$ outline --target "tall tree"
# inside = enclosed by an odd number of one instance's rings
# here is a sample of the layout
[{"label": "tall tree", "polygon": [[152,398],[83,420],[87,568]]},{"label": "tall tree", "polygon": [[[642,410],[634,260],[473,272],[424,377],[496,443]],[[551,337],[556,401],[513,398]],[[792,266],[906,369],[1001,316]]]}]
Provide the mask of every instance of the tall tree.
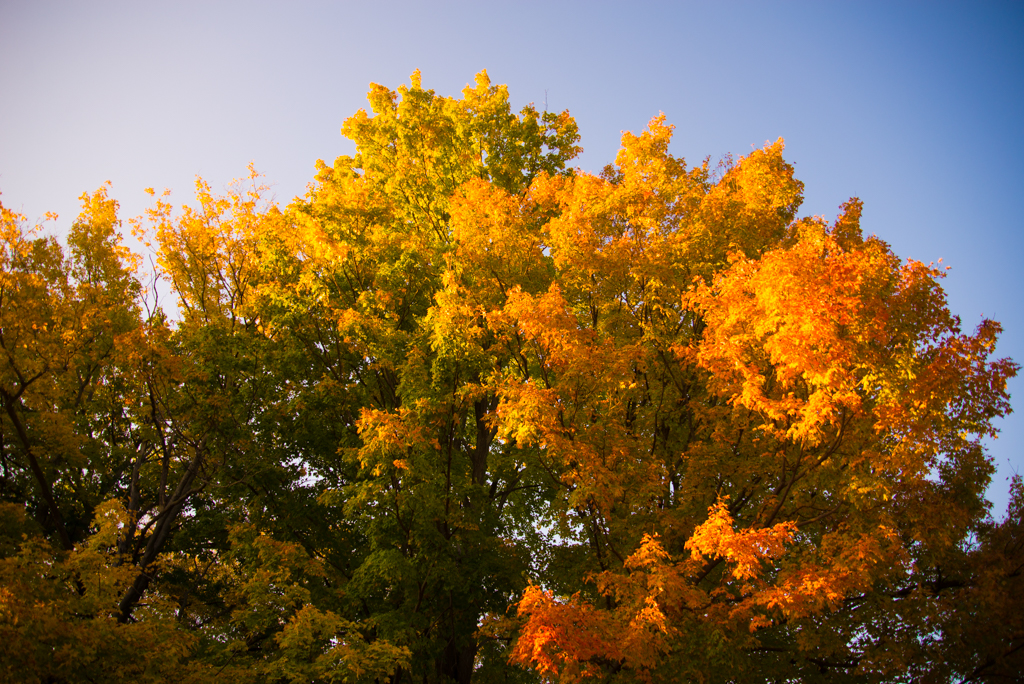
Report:
[{"label": "tall tree", "polygon": [[26,228],[24,218],[3,208],[0,256],[0,347],[3,351],[0,390],[3,406],[0,428],[2,518],[0,642],[5,678],[12,681],[93,681],[114,676],[150,682],[179,669],[195,637],[176,628],[163,600],[154,596],[130,630],[117,627],[130,620],[186,499],[195,472],[167,454],[167,440],[157,438],[166,419],[159,387],[174,383],[173,363],[167,363],[166,327],[160,315],[143,320],[137,258],[121,244],[117,206],[104,188],[82,197],[84,209],[67,234],[67,251],[37,228]]},{"label": "tall tree", "polygon": [[[802,188],[783,159],[781,141],[734,163],[710,184],[705,167],[689,172],[666,152],[670,131],[658,118],[643,136],[625,136],[617,164],[600,179],[580,176],[560,189],[558,218],[550,222],[550,253],[560,269],[554,286],[542,297],[522,297],[515,316],[545,374],[543,393],[523,381],[503,391],[500,434],[545,447],[559,482],[564,519],[558,545],[577,562],[569,576],[555,568],[518,603],[524,624],[512,658],[562,682],[596,675],[618,680],[773,681],[910,681],[968,675],[983,663],[948,666],[960,643],[937,626],[950,614],[977,610],[957,602],[964,586],[977,593],[989,569],[968,563],[970,541],[987,536],[984,491],[992,470],[979,440],[995,433],[990,420],[1009,411],[1006,383],[1017,364],[989,359],[1000,326],[984,320],[973,335],[963,334],[946,305],[936,269],[913,261],[901,264],[882,241],[860,234],[861,202],[851,199],[835,223],[795,218]],[[1003,632],[992,652],[1017,652],[1020,629]],[[1019,584],[1019,567],[1002,565],[1000,581]]]},{"label": "tall tree", "polygon": [[[565,114],[537,113],[531,106],[513,115],[505,87],[493,87],[483,72],[458,101],[421,89],[418,74],[396,94],[376,85],[369,95],[374,117],[361,112],[347,121],[342,131],[357,143],[357,155],[323,167],[308,197],[292,206],[287,215],[293,228],[274,283],[264,291],[273,304],[265,315],[274,337],[298,343],[315,370],[308,386],[294,388],[303,404],[320,407],[328,423],[314,428],[322,440],[303,455],[337,531],[323,543],[344,548],[344,587],[354,605],[350,618],[373,626],[374,636],[409,649],[410,661],[395,671],[394,680],[469,682],[481,664],[506,670],[500,648],[482,651],[477,628],[485,615],[504,611],[510,597],[521,591],[539,543],[532,519],[547,498],[547,486],[524,463],[532,457],[510,443],[495,442],[494,416],[499,400],[490,378],[518,360],[489,330],[484,315],[504,301],[511,286],[540,290],[551,279],[539,241],[544,209],[528,194],[535,177],[564,173],[565,163],[577,153],[575,123]],[[504,264],[488,251],[490,241],[511,252]]]}]

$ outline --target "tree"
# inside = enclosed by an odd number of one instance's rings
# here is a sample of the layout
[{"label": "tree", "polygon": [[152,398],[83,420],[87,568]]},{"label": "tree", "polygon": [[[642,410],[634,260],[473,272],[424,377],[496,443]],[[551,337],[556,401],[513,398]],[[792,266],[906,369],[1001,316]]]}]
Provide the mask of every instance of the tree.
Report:
[{"label": "tree", "polygon": [[[455,100],[422,88],[418,71],[407,88],[371,88],[370,108],[344,122],[357,154],[319,166],[308,193],[282,209],[269,201],[255,171],[219,197],[198,180],[196,207],[177,211],[162,197],[143,221],[181,312],[175,321],[146,308],[137,263],[116,237],[116,207],[103,190],[91,197],[69,240],[71,257],[5,212],[3,287],[3,513],[11,529],[0,546],[0,621],[9,679],[78,681],[113,676],[281,682],[660,681],[961,681],[1019,677],[1022,654],[1020,484],[1007,521],[992,522],[983,494],[993,469],[979,441],[1010,408],[1005,382],[1018,366],[992,357],[999,325],[988,320],[966,335],[947,308],[936,267],[897,259],[883,241],[860,232],[861,203],[852,198],[835,222],[797,217],[803,190],[778,141],[735,161],[689,167],[668,152],[673,129],[659,116],[640,135],[626,134],[616,161],[597,176],[567,167],[580,148],[570,115],[511,109],[507,92],[482,74]],[[46,669],[44,654],[60,650],[62,669]]]},{"label": "tree", "polygon": [[[188,494],[194,468],[187,468],[172,497],[166,495],[181,466],[157,445],[163,413],[156,385],[174,381],[170,365],[161,361],[161,339],[167,331],[160,316],[143,321],[136,259],[121,243],[115,203],[104,188],[82,197],[83,211],[69,232],[67,253],[53,238],[39,237],[39,228],[25,228],[24,218],[3,208],[0,256],[0,347],[3,351],[0,390],[4,411],[0,423],[2,541],[0,545],[0,647],[5,681],[94,681],[114,675],[139,681],[161,680],[180,668],[196,637],[176,628],[160,596],[151,596],[140,621],[124,629],[153,573],[155,563]],[[159,492],[159,501],[145,499]]]},{"label": "tree", "polygon": [[[547,270],[536,238],[542,218],[527,193],[534,178],[560,173],[577,151],[575,125],[567,115],[540,114],[531,107],[512,115],[504,87],[492,87],[483,72],[461,101],[438,97],[420,87],[418,75],[397,95],[377,86],[369,94],[375,117],[360,113],[348,120],[343,131],[357,143],[357,155],[322,167],[309,196],[291,206],[286,223],[293,227],[277,254],[276,269],[263,292],[269,304],[261,313],[274,338],[299,349],[310,366],[308,381],[294,386],[296,402],[315,408],[319,423],[304,428],[314,438],[298,447],[325,510],[317,515],[332,522],[322,546],[337,550],[338,581],[352,602],[350,618],[371,626],[375,637],[408,649],[411,659],[396,670],[393,678],[469,681],[482,657],[477,628],[484,615],[504,612],[510,597],[521,591],[538,536],[531,524],[547,493],[542,477],[523,468],[527,456],[512,443],[496,444],[492,421],[499,399],[490,376],[517,361],[489,332],[481,303],[500,304],[510,286],[544,287]],[[477,212],[498,212],[508,237],[502,248],[517,250],[511,263],[487,265],[486,216]],[[511,268],[502,284],[483,269]]]}]

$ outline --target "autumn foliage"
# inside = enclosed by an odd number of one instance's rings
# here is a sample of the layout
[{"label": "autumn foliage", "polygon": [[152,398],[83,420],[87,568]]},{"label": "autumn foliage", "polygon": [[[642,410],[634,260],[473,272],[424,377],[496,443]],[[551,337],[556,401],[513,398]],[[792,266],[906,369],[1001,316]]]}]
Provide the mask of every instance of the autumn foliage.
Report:
[{"label": "autumn foliage", "polygon": [[625,133],[616,160],[597,176],[571,167],[580,136],[568,112],[511,111],[507,91],[481,73],[458,100],[422,88],[418,72],[396,92],[373,85],[369,105],[343,124],[358,152],[318,166],[306,195],[277,207],[254,172],[219,195],[197,180],[195,204],[177,209],[166,194],[129,225],[152,259],[129,251],[107,186],[87,196],[64,244],[4,208],[0,249],[0,678],[5,681],[474,682],[879,682],[1020,681],[1024,676],[1024,492],[1016,481],[1007,519],[995,522],[984,497],[993,468],[980,442],[1010,409],[1006,386],[1018,365],[993,355],[1000,324],[986,320],[966,334],[948,309],[936,266],[898,259],[881,239],[862,232],[860,200],[850,199],[834,221],[798,215],[803,190],[777,141],[736,160],[690,165],[668,153],[673,128],[660,115],[640,134]]}]

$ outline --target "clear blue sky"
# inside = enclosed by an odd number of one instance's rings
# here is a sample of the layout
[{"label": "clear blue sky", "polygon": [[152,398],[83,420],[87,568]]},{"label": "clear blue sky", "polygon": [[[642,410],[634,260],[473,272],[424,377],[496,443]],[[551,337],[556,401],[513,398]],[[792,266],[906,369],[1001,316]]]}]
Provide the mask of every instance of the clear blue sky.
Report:
[{"label": "clear blue sky", "polygon": [[[953,266],[944,284],[952,307],[970,331],[985,315],[1006,327],[997,352],[1024,362],[1024,270],[1019,263],[1024,241],[1024,3],[966,2],[532,2],[200,2],[3,0],[0,4],[0,188],[3,204],[36,220],[49,210],[61,215],[54,229],[64,231],[77,213],[77,197],[110,179],[125,218],[147,207],[146,187],[170,188],[177,203],[188,201],[197,173],[221,189],[253,160],[285,204],[312,179],[315,160],[352,151],[338,131],[344,119],[363,106],[369,82],[398,87],[418,67],[425,87],[454,96],[484,67],[495,82],[507,84],[516,107],[530,102],[573,113],[580,126],[585,152],[577,163],[592,172],[613,160],[621,131],[642,129],[660,111],[677,127],[672,152],[692,162],[747,152],[781,136],[788,142],[786,156],[807,186],[803,213],[834,217],[840,204],[854,194],[865,201],[864,229],[888,241],[898,255]],[[1010,384],[1019,413],[1001,421],[1003,436],[989,447],[999,469],[990,492],[998,516],[1005,509],[1008,475],[1024,469],[1024,379]]]}]

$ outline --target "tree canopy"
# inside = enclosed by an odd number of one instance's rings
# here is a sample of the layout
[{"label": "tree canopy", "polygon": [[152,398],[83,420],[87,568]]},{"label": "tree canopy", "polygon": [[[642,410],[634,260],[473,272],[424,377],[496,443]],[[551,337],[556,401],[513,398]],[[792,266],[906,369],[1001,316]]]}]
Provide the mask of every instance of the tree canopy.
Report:
[{"label": "tree canopy", "polygon": [[[995,522],[984,497],[993,469],[981,442],[1011,408],[1005,384],[1019,366],[993,355],[1000,324],[986,320],[969,333],[949,311],[936,266],[898,259],[883,240],[861,233],[861,201],[851,198],[834,221],[799,215],[803,189],[777,140],[742,158],[690,166],[668,152],[673,130],[660,115],[640,134],[625,133],[616,160],[596,176],[569,165],[582,148],[570,114],[511,109],[507,90],[482,73],[455,99],[423,89],[418,72],[396,92],[374,84],[369,106],[343,123],[357,153],[318,167],[306,194],[278,207],[254,171],[220,195],[199,179],[194,204],[176,210],[165,193],[130,227],[155,255],[152,271],[128,248],[107,186],[82,196],[83,210],[63,244],[5,208],[0,227],[0,679],[26,682],[163,681],[314,682],[813,682],[1022,681],[1024,662],[1024,487],[1015,480],[1008,516]],[[176,298],[170,315],[156,305],[155,291]]]}]

